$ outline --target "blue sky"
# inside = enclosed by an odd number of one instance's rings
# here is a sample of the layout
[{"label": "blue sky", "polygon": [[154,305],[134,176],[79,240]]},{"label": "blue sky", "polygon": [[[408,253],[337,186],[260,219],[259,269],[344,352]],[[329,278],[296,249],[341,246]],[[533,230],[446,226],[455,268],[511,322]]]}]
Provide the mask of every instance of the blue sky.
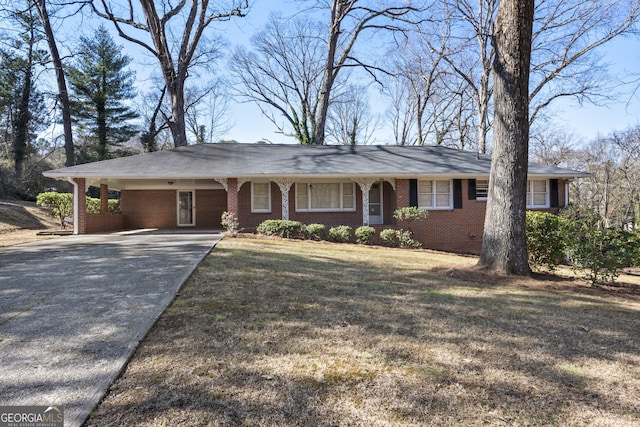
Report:
[{"label": "blue sky", "polygon": [[[623,130],[631,126],[640,125],[640,91],[634,96],[630,96],[634,86],[616,88],[616,98],[604,106],[597,107],[587,104],[582,106],[575,102],[564,100],[553,105],[553,115],[558,125],[588,140],[600,135],[605,135],[615,130]],[[235,44],[248,44],[250,36],[263,27],[270,12],[279,10],[285,15],[295,10],[297,1],[256,0],[251,2],[252,6],[246,17],[233,19],[228,22],[217,22],[212,25],[211,29],[224,35],[229,41],[232,49]],[[265,118],[255,104],[230,102],[233,127],[222,139],[232,139],[241,142],[255,142],[262,139],[266,139],[275,143],[295,143],[295,139],[278,134],[273,124]],[[621,76],[633,72],[640,74],[640,41],[634,38],[618,39],[599,52],[609,64],[612,76]],[[155,59],[142,56],[132,44],[114,35],[116,42],[125,47],[125,52],[134,58],[132,66],[137,72],[139,79],[144,79],[149,69],[157,64]],[[375,143],[393,143],[389,131],[383,130],[377,133]],[[92,20],[89,22],[85,21],[81,28],[91,37],[91,29],[104,21]],[[372,110],[382,113],[384,104],[371,98]],[[215,69],[223,73],[227,65],[224,58]],[[109,23],[104,23],[110,28]]]}]

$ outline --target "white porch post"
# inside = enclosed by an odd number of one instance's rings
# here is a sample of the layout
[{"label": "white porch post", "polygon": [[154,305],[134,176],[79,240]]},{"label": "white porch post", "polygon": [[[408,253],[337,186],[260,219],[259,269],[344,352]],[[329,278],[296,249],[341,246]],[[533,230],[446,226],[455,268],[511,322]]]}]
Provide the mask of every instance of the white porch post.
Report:
[{"label": "white porch post", "polygon": [[366,178],[362,179],[359,179],[356,181],[360,188],[362,192],[363,216],[363,225],[369,225],[370,220],[369,217],[369,193],[371,188],[374,183],[378,181],[378,179],[372,178]]},{"label": "white porch post", "polygon": [[279,178],[274,181],[278,185],[281,192],[282,200],[282,220],[289,220],[289,191],[294,182],[293,180],[287,179],[281,179]]}]

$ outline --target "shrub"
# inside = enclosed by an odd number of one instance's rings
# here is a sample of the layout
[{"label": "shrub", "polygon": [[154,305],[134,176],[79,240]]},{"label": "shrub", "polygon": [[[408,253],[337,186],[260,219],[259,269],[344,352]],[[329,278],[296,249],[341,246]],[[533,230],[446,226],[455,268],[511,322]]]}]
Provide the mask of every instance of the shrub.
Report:
[{"label": "shrub", "polygon": [[50,208],[53,210],[54,217],[58,219],[62,228],[65,228],[65,224],[64,219],[71,216],[73,212],[73,195],[70,193],[45,192],[38,194],[36,201],[38,205]]},{"label": "shrub", "polygon": [[412,206],[410,207],[405,207],[395,210],[393,215],[397,220],[402,221],[409,223],[419,219],[423,219],[427,218],[428,214],[428,210],[418,207]]},{"label": "shrub", "polygon": [[[100,199],[87,196],[86,199],[86,213],[95,214],[100,214]],[[108,199],[108,214],[115,214],[120,213],[120,201],[117,199]]]},{"label": "shrub", "polygon": [[329,232],[329,236],[332,241],[337,242],[343,243],[349,241],[351,237],[351,232],[352,228],[350,226],[342,225],[343,226],[338,226],[330,228]]},{"label": "shrub", "polygon": [[637,253],[637,241],[632,234],[618,228],[603,228],[600,216],[590,208],[574,208],[562,211],[567,217],[565,238],[568,256],[574,270],[582,272],[583,277],[591,281],[592,285],[605,281],[615,281],[621,269],[632,264]]},{"label": "shrub", "polygon": [[235,214],[236,213],[224,211],[221,217],[221,225],[225,228],[227,232],[232,234],[236,234],[239,228],[239,222]]},{"label": "shrub", "polygon": [[551,213],[532,211],[526,212],[526,228],[527,246],[530,265],[539,268],[544,266],[552,272],[557,266],[566,260],[566,246],[565,242],[566,224],[567,220]]},{"label": "shrub", "polygon": [[380,232],[380,239],[382,243],[384,246],[393,247],[397,247],[399,246],[399,242],[397,236],[396,230],[392,229],[385,229]]},{"label": "shrub", "polygon": [[296,238],[300,236],[302,231],[302,225],[299,221],[285,220],[266,220],[257,227],[257,231],[262,234],[270,236],[276,235],[285,238]]},{"label": "shrub", "polygon": [[306,239],[313,240],[322,240],[325,238],[326,228],[324,224],[313,223],[308,225],[304,227],[304,234]]},{"label": "shrub", "polygon": [[362,244],[371,245],[373,242],[373,237],[375,234],[375,228],[370,226],[360,226],[355,230],[355,234],[357,243]]},{"label": "shrub", "polygon": [[409,230],[396,230],[396,236],[398,240],[400,248],[413,249],[422,247],[422,244],[414,239],[413,238],[413,233]]}]

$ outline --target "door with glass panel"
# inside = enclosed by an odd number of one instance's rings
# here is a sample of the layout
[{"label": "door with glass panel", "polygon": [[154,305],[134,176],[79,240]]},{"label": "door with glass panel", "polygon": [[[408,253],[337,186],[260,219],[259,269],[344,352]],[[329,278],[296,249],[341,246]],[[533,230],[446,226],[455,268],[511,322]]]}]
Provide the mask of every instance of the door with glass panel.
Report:
[{"label": "door with glass panel", "polygon": [[369,224],[383,224],[383,209],[382,186],[382,182],[375,182],[371,187],[369,193]]},{"label": "door with glass panel", "polygon": [[195,214],[194,207],[195,209],[194,193],[193,191],[178,191],[178,226],[195,226]]}]

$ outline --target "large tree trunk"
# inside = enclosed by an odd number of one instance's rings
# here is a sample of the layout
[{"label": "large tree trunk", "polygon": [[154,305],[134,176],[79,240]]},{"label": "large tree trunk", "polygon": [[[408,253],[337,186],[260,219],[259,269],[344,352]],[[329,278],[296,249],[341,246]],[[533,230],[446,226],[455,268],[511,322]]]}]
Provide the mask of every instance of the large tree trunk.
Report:
[{"label": "large tree trunk", "polygon": [[534,0],[502,0],[499,6],[494,36],[494,45],[496,52],[493,66],[494,80],[494,139],[491,170],[482,249],[479,265],[509,274],[526,275],[530,273],[527,254],[525,221],[529,126],[528,115],[528,88],[534,4]]},{"label": "large tree trunk", "polygon": [[46,37],[55,71],[58,90],[58,98],[61,110],[64,135],[66,160],[65,166],[73,166],[75,163],[71,119],[71,110],[69,97],[61,58],[57,46],[46,6],[46,0],[34,0]]},{"label": "large tree trunk", "polygon": [[341,10],[342,2],[334,0],[332,3],[330,29],[329,38],[327,48],[327,53],[321,86],[320,97],[318,104],[318,112],[316,116],[316,127],[313,140],[315,145],[325,145],[325,140],[326,124],[332,89],[336,74],[335,63],[335,58],[343,11]]},{"label": "large tree trunk", "polygon": [[175,147],[187,146],[188,142],[186,134],[185,110],[184,93],[184,80],[178,78],[173,82],[168,81],[167,76],[165,76],[165,80],[167,83],[167,92],[170,102],[172,115],[168,120],[168,124],[172,135]]}]

